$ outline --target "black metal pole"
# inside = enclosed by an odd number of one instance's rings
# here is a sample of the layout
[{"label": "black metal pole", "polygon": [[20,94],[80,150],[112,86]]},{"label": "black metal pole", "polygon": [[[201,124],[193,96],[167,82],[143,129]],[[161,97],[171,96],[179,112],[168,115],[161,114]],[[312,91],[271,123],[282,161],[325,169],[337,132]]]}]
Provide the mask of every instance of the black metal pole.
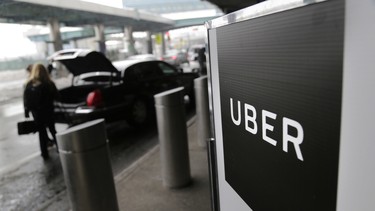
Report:
[{"label": "black metal pole", "polygon": [[219,196],[218,184],[217,173],[216,153],[216,143],[214,138],[211,138],[207,140],[207,144],[208,148],[207,147],[209,170],[210,185],[211,199],[211,207],[212,211],[219,211],[220,209]]}]

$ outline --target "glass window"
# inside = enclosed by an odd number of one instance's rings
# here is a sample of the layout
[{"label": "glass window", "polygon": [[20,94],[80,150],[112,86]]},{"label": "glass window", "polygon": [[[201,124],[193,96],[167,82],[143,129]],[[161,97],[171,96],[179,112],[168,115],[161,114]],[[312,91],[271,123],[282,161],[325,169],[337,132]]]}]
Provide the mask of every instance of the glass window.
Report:
[{"label": "glass window", "polygon": [[177,72],[174,68],[167,64],[166,63],[158,62],[158,65],[160,69],[161,69],[164,74],[168,75],[172,74],[176,74]]},{"label": "glass window", "polygon": [[130,67],[126,70],[125,75],[125,80],[129,81],[130,80],[144,80],[151,79],[159,77],[163,75],[163,73],[158,66],[156,66],[155,62],[143,62]]}]

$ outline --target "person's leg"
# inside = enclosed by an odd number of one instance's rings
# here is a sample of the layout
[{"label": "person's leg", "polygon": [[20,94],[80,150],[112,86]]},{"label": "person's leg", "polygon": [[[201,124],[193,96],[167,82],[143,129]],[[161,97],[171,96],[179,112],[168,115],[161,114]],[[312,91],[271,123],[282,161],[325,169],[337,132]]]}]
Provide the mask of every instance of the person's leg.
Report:
[{"label": "person's leg", "polygon": [[51,134],[53,139],[52,140],[53,144],[55,144],[57,152],[58,152],[58,147],[56,139],[56,131],[54,122],[49,122],[47,126],[48,126],[49,131]]},{"label": "person's leg", "polygon": [[46,127],[42,118],[41,118],[42,116],[37,112],[32,112],[33,117],[37,125],[39,135],[39,139],[40,145],[41,155],[44,159],[48,159],[49,158],[48,147],[48,142],[49,140],[47,132]]},{"label": "person's leg", "polygon": [[41,127],[38,127],[39,136],[40,146],[41,154],[44,159],[48,159],[49,158],[48,147],[48,142],[49,140],[46,129],[44,126],[39,126]]}]

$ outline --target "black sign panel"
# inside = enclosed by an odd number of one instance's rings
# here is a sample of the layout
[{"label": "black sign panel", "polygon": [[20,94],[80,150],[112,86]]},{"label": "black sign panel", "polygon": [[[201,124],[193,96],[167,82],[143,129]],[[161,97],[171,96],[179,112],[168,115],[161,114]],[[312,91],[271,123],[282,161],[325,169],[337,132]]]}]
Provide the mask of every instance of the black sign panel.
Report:
[{"label": "black sign panel", "polygon": [[238,194],[252,209],[269,211],[274,210],[303,211],[310,210],[336,210],[336,204],[340,131],[343,62],[343,45],[344,1],[331,0],[291,10],[228,25],[217,29],[218,60],[224,149],[225,179]]}]

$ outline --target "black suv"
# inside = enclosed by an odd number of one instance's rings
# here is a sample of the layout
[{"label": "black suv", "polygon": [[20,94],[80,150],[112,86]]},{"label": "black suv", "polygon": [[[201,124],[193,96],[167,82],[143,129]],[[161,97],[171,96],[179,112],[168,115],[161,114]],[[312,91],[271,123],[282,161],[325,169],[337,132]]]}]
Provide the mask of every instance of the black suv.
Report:
[{"label": "black suv", "polygon": [[59,90],[60,98],[55,104],[55,113],[56,121],[62,123],[67,123],[72,125],[99,118],[104,118],[108,121],[126,119],[132,126],[142,126],[154,117],[154,100],[153,96],[158,93],[177,87],[184,87],[186,97],[192,105],[194,102],[194,80],[199,75],[192,73],[184,73],[167,63],[162,61],[154,60],[124,60],[111,63],[102,53],[89,50],[65,50],[57,52],[48,58],[52,66],[56,66],[56,62],[62,63],[73,75],[72,86]]}]

